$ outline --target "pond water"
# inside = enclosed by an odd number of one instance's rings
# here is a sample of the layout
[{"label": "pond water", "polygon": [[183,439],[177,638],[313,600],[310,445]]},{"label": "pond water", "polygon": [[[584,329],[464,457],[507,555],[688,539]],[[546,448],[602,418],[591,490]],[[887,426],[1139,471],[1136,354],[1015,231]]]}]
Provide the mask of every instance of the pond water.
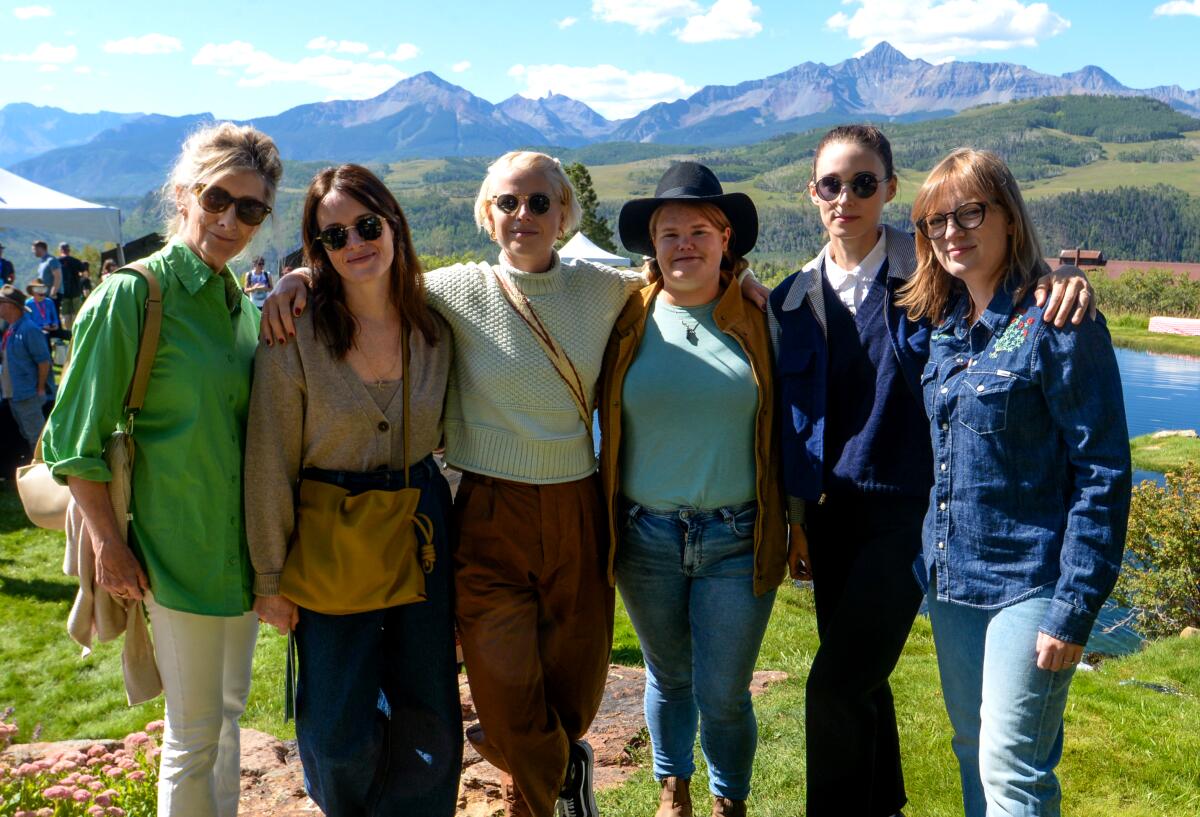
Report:
[{"label": "pond water", "polygon": [[[1200,358],[1153,354],[1124,349],[1115,349],[1121,373],[1130,438],[1165,429],[1200,429]],[[1109,602],[1103,610],[1092,633],[1087,650],[1110,654],[1121,654],[1137,650],[1141,640],[1137,633],[1128,626],[1119,624],[1128,612]],[[1134,484],[1147,479],[1162,483],[1162,475],[1154,472],[1134,471]]]}]

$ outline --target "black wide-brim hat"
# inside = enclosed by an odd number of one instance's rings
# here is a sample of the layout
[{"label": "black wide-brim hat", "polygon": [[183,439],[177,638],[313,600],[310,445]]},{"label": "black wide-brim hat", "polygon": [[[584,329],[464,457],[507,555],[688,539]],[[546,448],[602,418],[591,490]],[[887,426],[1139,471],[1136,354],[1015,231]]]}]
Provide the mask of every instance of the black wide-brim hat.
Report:
[{"label": "black wide-brim hat", "polygon": [[626,249],[648,256],[654,256],[655,252],[650,233],[650,220],[654,211],[664,203],[680,202],[711,203],[720,208],[730,222],[733,233],[729,254],[742,258],[751,251],[756,244],[758,233],[758,215],[752,200],[744,192],[724,193],[719,180],[709,168],[696,162],[686,161],[672,164],[661,178],[656,188],[654,197],[630,200],[622,208],[618,218],[621,243]]}]

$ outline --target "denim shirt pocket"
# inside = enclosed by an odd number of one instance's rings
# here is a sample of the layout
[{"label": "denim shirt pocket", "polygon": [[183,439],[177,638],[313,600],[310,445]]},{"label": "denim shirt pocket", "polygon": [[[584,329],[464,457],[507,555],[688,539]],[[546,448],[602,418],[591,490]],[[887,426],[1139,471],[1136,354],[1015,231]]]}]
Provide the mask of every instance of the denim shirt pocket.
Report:
[{"label": "denim shirt pocket", "polygon": [[1012,393],[1025,378],[1017,373],[1003,369],[984,371],[973,369],[962,376],[957,403],[958,420],[969,429],[981,435],[1003,432],[1007,426],[1009,401]]}]

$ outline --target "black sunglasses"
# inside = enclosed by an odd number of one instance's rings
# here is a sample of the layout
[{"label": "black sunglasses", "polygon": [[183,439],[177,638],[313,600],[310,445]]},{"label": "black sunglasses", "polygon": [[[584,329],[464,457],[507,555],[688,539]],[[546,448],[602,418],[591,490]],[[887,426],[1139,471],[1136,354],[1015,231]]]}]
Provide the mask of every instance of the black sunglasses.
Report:
[{"label": "black sunglasses", "polygon": [[961,205],[953,211],[945,213],[931,213],[917,220],[916,226],[928,240],[938,240],[945,236],[950,219],[953,219],[958,228],[962,230],[973,230],[977,228],[983,223],[987,210],[987,204],[980,202],[969,202]]},{"label": "black sunglasses", "polygon": [[235,213],[237,219],[248,226],[259,226],[272,211],[271,207],[260,200],[250,197],[235,198],[227,191],[219,186],[197,183],[192,189],[202,209],[209,213],[216,214],[225,212],[231,204],[236,206]]},{"label": "black sunglasses", "polygon": [[828,175],[816,180],[813,184],[816,194],[824,201],[831,202],[838,198],[843,188],[848,187],[855,196],[862,199],[868,199],[875,195],[880,185],[892,177],[877,178],[872,172],[861,172],[856,174],[850,182],[845,182],[836,175]]},{"label": "black sunglasses", "polygon": [[551,197],[544,193],[537,193],[526,195],[509,194],[494,195],[492,201],[503,213],[510,214],[516,212],[522,201],[526,202],[529,210],[536,215],[543,215],[548,212],[551,206]]},{"label": "black sunglasses", "polygon": [[[353,227],[363,241],[372,241],[378,239],[383,233],[384,221],[380,216],[373,214],[364,214],[355,220]],[[331,225],[318,233],[317,238],[328,250],[333,251],[340,250],[345,247],[349,239],[349,227],[341,225]]]}]

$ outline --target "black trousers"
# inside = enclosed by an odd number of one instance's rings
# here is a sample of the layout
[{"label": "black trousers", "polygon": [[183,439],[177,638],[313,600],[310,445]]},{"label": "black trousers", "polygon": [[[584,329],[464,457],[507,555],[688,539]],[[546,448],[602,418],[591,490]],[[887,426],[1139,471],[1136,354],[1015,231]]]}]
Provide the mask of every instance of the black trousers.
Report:
[{"label": "black trousers", "polygon": [[900,656],[923,597],[911,568],[921,548],[921,528],[927,500],[861,494],[828,498],[823,505],[809,504],[806,523],[814,581],[814,595],[820,642],[806,685],[807,817],[890,817],[906,804],[895,710],[888,679]]}]

